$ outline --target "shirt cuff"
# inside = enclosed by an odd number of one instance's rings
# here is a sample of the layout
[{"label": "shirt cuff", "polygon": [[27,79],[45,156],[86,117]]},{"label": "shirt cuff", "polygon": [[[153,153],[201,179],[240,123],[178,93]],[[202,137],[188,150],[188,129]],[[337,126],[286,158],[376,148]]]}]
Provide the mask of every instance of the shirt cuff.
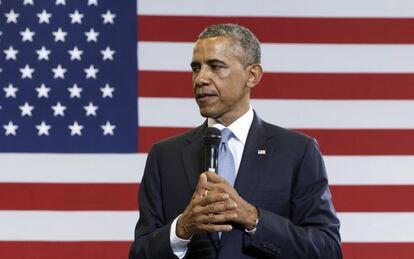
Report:
[{"label": "shirt cuff", "polygon": [[249,234],[250,235],[254,235],[256,231],[257,227],[256,227],[251,230],[245,229],[245,232]]},{"label": "shirt cuff", "polygon": [[172,222],[170,232],[170,242],[171,248],[174,254],[179,258],[184,258],[188,249],[188,245],[191,241],[191,238],[187,240],[186,239],[182,239],[176,236],[176,227],[177,221],[181,214]]},{"label": "shirt cuff", "polygon": [[255,226],[253,229],[249,230],[245,228],[245,232],[249,234],[250,235],[254,235],[256,231],[258,223],[259,223],[259,218],[257,218],[254,226]]}]

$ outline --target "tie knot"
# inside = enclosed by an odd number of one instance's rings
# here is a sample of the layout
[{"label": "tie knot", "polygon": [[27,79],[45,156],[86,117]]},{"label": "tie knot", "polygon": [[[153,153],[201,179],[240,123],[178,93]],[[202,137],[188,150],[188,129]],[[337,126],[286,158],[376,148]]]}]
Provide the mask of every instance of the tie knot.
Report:
[{"label": "tie knot", "polygon": [[221,130],[221,142],[223,143],[227,143],[229,139],[233,136],[233,134],[231,130],[227,128],[225,128]]}]

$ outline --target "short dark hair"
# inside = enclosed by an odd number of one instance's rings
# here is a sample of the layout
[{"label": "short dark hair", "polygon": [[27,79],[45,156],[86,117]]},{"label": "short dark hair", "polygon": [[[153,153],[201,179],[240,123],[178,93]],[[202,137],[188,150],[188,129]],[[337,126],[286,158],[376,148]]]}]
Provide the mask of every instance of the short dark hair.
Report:
[{"label": "short dark hair", "polygon": [[244,51],[242,59],[242,63],[245,65],[257,64],[256,63],[260,64],[261,60],[261,51],[260,44],[256,36],[248,29],[244,27],[237,24],[215,24],[217,25],[212,25],[204,29],[198,37],[198,39],[203,39],[217,37],[221,36],[226,37],[233,41],[234,43],[239,45]]}]

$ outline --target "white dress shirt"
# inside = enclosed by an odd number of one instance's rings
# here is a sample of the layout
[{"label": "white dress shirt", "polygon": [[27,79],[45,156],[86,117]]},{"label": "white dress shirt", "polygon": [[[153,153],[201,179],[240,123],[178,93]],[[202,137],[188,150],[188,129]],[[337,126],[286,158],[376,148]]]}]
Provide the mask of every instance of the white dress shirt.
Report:
[{"label": "white dress shirt", "polygon": [[[232,131],[235,137],[231,138],[228,142],[228,145],[234,159],[236,173],[236,177],[240,165],[248,133],[253,120],[254,114],[251,106],[248,111],[227,127]],[[178,238],[176,235],[176,228],[177,220],[182,215],[179,215],[173,222],[171,226],[170,233],[170,243],[173,253],[179,258],[184,258],[187,251],[188,245],[191,241],[191,238],[187,240]],[[214,127],[221,130],[226,127],[221,124],[214,119],[208,118],[208,127]],[[256,229],[250,230],[251,231],[245,230],[250,234],[254,234]]]}]

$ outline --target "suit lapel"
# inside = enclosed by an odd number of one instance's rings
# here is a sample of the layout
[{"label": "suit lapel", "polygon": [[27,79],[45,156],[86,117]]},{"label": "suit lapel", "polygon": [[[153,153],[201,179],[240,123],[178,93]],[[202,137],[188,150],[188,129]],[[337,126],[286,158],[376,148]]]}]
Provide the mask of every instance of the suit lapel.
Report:
[{"label": "suit lapel", "polygon": [[270,156],[273,151],[275,143],[271,139],[273,136],[268,133],[264,122],[255,114],[246,142],[237,176],[235,183],[235,188],[242,197],[247,197],[255,190],[260,178],[261,168],[266,160]]},{"label": "suit lapel", "polygon": [[[273,151],[275,144],[271,135],[267,132],[265,124],[255,113],[254,118],[247,137],[240,165],[235,183],[235,188],[241,197],[245,199],[252,193],[254,192],[258,185],[260,178],[260,173],[263,171],[262,168],[265,164],[266,159],[270,156]],[[222,235],[221,239],[221,243],[225,242],[231,232],[227,232]]]},{"label": "suit lapel", "polygon": [[183,146],[182,152],[182,161],[184,165],[185,171],[186,176],[191,189],[194,193],[195,188],[197,184],[199,175],[203,172],[203,134],[206,128],[206,123],[205,123],[194,130],[194,134],[187,138],[188,144],[189,145]]}]

